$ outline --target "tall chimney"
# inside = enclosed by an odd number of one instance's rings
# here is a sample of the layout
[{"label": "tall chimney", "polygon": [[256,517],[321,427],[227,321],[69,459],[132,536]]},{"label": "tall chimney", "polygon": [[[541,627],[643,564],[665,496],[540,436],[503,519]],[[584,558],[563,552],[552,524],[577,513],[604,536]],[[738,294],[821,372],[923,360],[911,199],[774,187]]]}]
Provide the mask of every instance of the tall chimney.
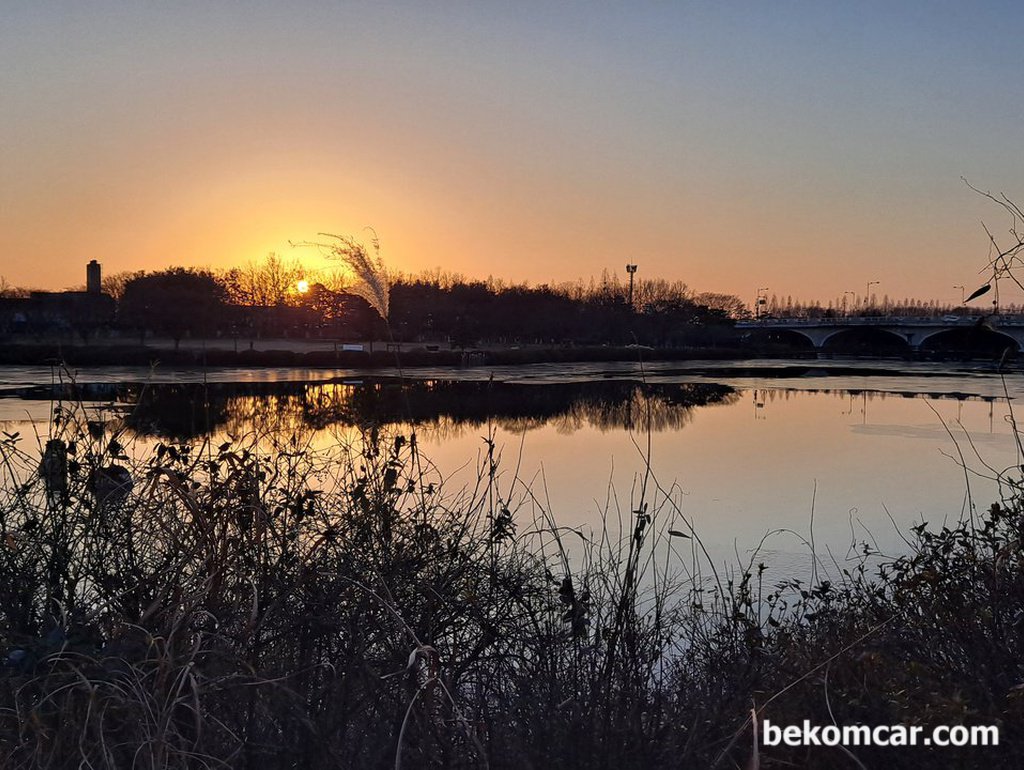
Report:
[{"label": "tall chimney", "polygon": [[87,264],[87,280],[86,289],[89,294],[101,294],[101,265],[94,259]]}]

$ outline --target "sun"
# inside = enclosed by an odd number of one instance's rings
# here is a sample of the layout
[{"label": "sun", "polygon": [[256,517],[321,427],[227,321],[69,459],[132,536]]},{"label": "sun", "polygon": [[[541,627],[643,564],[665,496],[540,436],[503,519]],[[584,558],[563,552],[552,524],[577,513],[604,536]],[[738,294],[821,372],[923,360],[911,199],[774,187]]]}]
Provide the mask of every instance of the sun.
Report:
[{"label": "sun", "polygon": [[304,294],[308,293],[310,287],[307,280],[303,279],[298,281],[296,285],[296,288],[299,294]]}]

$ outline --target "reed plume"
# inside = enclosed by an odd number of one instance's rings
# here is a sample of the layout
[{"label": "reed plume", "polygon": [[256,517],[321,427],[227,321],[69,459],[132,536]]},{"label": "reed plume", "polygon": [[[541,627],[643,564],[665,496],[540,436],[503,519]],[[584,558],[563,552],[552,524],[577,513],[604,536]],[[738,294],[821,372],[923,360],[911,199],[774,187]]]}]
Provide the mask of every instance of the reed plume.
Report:
[{"label": "reed plume", "polygon": [[369,251],[363,243],[352,237],[326,233],[318,233],[319,237],[331,240],[300,244],[300,245],[317,247],[327,258],[340,261],[352,274],[354,278],[352,285],[345,287],[347,292],[360,297],[367,301],[381,316],[387,322],[389,318],[389,299],[391,282],[389,273],[381,257],[379,239],[374,231],[368,228],[372,234]]}]

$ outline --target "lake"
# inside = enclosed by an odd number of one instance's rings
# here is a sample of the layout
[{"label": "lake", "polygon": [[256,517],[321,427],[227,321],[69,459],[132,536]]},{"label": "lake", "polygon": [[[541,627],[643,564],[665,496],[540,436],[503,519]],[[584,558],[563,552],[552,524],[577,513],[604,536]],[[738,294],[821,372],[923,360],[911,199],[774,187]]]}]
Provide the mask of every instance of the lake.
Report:
[{"label": "lake", "polygon": [[[499,479],[514,505],[520,529],[541,525],[543,508],[562,526],[589,534],[607,523],[628,528],[649,461],[646,498],[672,529],[697,534],[715,563],[731,565],[752,559],[768,563],[777,576],[810,574],[812,541],[820,569],[830,574],[853,562],[865,542],[875,554],[895,555],[905,551],[910,527],[924,520],[936,527],[1000,499],[996,473],[1021,466],[1012,423],[1024,386],[1020,373],[1001,377],[990,367],[839,360],[547,365],[469,369],[418,369],[394,371],[275,369],[82,369],[70,375],[45,367],[0,368],[0,430],[22,435],[24,445],[36,448],[46,435],[56,396],[79,398],[90,419],[145,454],[157,441],[258,440],[267,447],[287,439],[321,452],[356,441],[371,425],[416,435],[421,448],[453,490],[472,483],[485,464],[490,440],[501,457]],[[685,554],[695,543],[679,541]]]}]

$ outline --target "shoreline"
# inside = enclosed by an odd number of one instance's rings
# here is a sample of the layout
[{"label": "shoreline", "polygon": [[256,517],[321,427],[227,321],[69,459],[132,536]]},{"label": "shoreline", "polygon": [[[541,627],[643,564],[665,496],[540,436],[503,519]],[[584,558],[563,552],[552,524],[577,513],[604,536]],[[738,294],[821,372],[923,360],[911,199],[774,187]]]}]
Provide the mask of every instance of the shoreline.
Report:
[{"label": "shoreline", "polygon": [[735,347],[658,349],[638,346],[485,346],[462,349],[440,349],[420,343],[389,344],[378,342],[364,344],[362,350],[345,350],[343,345],[317,344],[300,340],[261,340],[261,349],[236,349],[222,346],[224,340],[214,340],[212,345],[183,344],[176,350],[171,343],[154,345],[108,344],[71,345],[59,343],[34,343],[0,344],[0,366],[12,365],[35,366],[62,363],[77,366],[147,366],[157,363],[167,366],[245,366],[382,369],[395,367],[398,354],[403,367],[427,366],[460,367],[479,365],[492,366],[543,363],[626,362],[639,360],[679,361],[690,360],[741,360],[750,356],[747,352]]},{"label": "shoreline", "polygon": [[856,356],[821,355],[813,352],[743,348],[738,346],[667,348],[653,348],[645,346],[486,346],[462,349],[441,349],[421,343],[367,344],[363,350],[344,350],[341,345],[328,347],[303,341],[282,339],[262,341],[262,349],[237,349],[221,346],[224,340],[214,340],[212,345],[183,344],[176,350],[172,343],[151,345],[107,344],[68,345],[57,342],[0,344],[0,366],[46,366],[60,364],[75,366],[145,366],[276,367],[377,369],[395,368],[399,355],[402,368],[427,367],[461,368],[479,366],[505,366],[565,363],[727,361],[807,361],[810,368],[821,362],[844,360],[861,363],[897,363],[935,362],[968,363],[973,366],[998,368],[1000,361],[985,356],[967,357],[961,354],[936,354],[896,357],[880,355]]}]

